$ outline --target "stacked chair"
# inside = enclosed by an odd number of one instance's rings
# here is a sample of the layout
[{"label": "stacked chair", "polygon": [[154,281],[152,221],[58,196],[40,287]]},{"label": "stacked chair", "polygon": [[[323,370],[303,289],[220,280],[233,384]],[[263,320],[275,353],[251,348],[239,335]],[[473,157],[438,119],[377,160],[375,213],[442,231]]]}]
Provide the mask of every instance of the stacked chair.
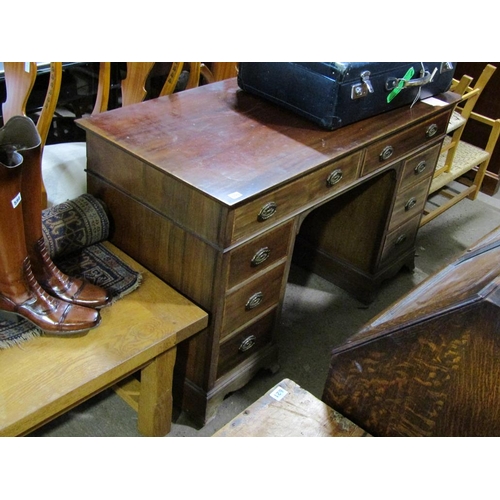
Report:
[{"label": "stacked chair", "polygon": [[[448,127],[448,134],[443,145],[429,192],[430,198],[423,215],[420,225],[423,226],[465,198],[475,200],[479,192],[500,133],[500,119],[493,119],[475,112],[473,110],[483,90],[497,68],[488,63],[476,83],[472,86],[472,78],[467,75],[462,76],[460,80],[454,79],[450,90],[461,95],[462,99],[453,114]],[[463,140],[462,135],[469,121],[477,121],[489,129],[488,141],[483,148]],[[458,181],[459,185],[453,185],[454,181]]]},{"label": "stacked chair", "polygon": [[[45,207],[53,206],[68,199],[73,199],[86,192],[86,142],[68,142],[46,145],[49,130],[57,112],[63,73],[62,63],[53,61],[50,65],[50,76],[45,100],[36,123],[37,129],[41,137],[43,150],[42,167],[44,180],[43,193]],[[172,62],[158,96],[169,95],[179,90],[185,90],[196,87],[203,83],[209,83],[228,78],[236,75],[236,63],[228,63]],[[37,77],[37,63],[11,62],[4,62],[7,99],[2,107],[4,124],[14,115],[26,115],[26,106]],[[148,98],[148,80],[157,62],[126,62],[126,75],[119,85],[121,91],[118,101],[123,106],[138,103]],[[100,62],[99,69],[97,96],[91,114],[101,113],[108,109],[110,102],[112,62]],[[48,194],[45,185],[50,185],[52,189]]]}]

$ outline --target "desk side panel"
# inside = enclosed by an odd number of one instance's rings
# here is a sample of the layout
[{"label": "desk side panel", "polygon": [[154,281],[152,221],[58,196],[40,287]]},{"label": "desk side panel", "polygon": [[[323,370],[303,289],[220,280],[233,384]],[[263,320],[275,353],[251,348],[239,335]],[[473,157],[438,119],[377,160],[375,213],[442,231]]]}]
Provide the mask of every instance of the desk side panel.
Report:
[{"label": "desk side panel", "polygon": [[165,281],[205,309],[211,310],[212,290],[220,257],[216,249],[200,239],[185,231],[157,212],[131,198],[108,183],[90,174],[88,178],[88,192],[105,202],[112,218],[113,228],[110,240],[117,246]]},{"label": "desk side panel", "polygon": [[87,172],[104,179],[128,195],[132,196],[140,202],[179,224],[215,245],[219,244],[221,236],[225,229],[226,211],[223,206],[189,186],[133,156],[112,143],[91,132],[87,132]]}]

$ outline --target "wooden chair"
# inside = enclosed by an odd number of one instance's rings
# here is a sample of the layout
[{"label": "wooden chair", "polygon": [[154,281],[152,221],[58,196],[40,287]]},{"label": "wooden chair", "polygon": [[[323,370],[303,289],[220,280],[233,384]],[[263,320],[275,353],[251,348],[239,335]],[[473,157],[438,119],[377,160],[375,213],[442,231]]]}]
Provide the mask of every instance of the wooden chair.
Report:
[{"label": "wooden chair", "polygon": [[[433,180],[429,192],[432,197],[433,207],[429,202],[424,212],[420,225],[424,225],[466,197],[472,200],[476,199],[481,187],[492,154],[500,132],[500,120],[495,120],[474,112],[473,109],[486,85],[497,68],[489,64],[485,68],[474,86],[471,86],[472,80],[471,76],[465,75],[459,80],[454,79],[451,90],[462,95],[462,99],[453,114],[448,129],[448,135],[445,139],[437,165]],[[462,134],[469,120],[476,120],[490,128],[488,142],[483,148],[461,140]],[[449,188],[450,183],[456,180],[468,187],[458,190]],[[441,202],[436,201],[438,192],[445,201]],[[472,182],[464,177],[468,173],[473,175]]]},{"label": "wooden chair", "polygon": [[[75,198],[86,191],[86,142],[67,142],[49,145],[45,149],[43,160],[43,170],[45,185],[49,186],[47,206],[55,205],[67,199]],[[147,96],[146,84],[155,62],[126,62],[127,71],[125,77],[120,84],[120,102],[123,107],[143,101]],[[91,114],[101,113],[108,110],[110,97],[111,81],[111,62],[101,62],[99,66],[98,87],[95,105]],[[160,93],[161,96],[173,93],[185,64],[181,62],[173,62]],[[195,69],[193,78],[199,79],[199,73]],[[190,80],[188,86],[195,86]]]},{"label": "wooden chair", "polygon": [[200,72],[201,70],[201,76],[205,79],[207,83],[210,83],[223,80],[237,76],[237,62],[214,62],[212,63],[201,63]]},{"label": "wooden chair", "polygon": [[[121,82],[121,105],[124,106],[141,102],[147,97],[146,82],[155,64],[154,62],[127,62],[127,73],[125,78]],[[202,63],[196,62],[187,63],[183,62],[173,62],[165,79],[165,81],[160,91],[159,96],[171,95],[176,89],[180,77],[183,71],[187,71],[189,76],[184,90],[196,87],[198,86],[201,78]],[[98,89],[95,105],[91,114],[99,113],[108,110],[111,84],[111,62],[101,62],[99,66]]]},{"label": "wooden chair", "polygon": [[[69,142],[46,145],[46,140],[57,106],[62,80],[62,63],[53,61],[50,65],[50,79],[44,104],[36,124],[42,140],[43,149],[42,164],[45,206],[53,206],[66,200],[75,198],[86,191],[86,142]],[[37,78],[37,63],[4,62],[7,97],[2,109],[5,121],[13,115],[26,115],[26,104]],[[187,81],[182,90],[197,87],[203,79],[209,83],[230,74],[229,63],[212,63],[212,68],[200,62],[172,62],[159,96],[173,94],[183,73],[188,75]],[[127,72],[120,86],[121,90],[120,103],[125,106],[143,101],[147,97],[146,84],[155,62],[126,62]],[[99,67],[98,85],[96,101],[91,114],[101,113],[108,110],[110,100],[111,78],[111,62],[100,62]]]}]

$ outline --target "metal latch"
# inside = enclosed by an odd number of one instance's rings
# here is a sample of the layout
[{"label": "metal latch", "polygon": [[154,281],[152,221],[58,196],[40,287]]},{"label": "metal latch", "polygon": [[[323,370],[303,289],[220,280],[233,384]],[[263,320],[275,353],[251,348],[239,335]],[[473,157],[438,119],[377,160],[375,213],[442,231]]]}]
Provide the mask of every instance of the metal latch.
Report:
[{"label": "metal latch", "polygon": [[374,91],[373,87],[369,78],[371,74],[370,71],[363,71],[360,75],[361,81],[360,83],[354,84],[351,88],[351,99],[356,99],[364,97],[369,93],[373,93]]},{"label": "metal latch", "polygon": [[443,62],[441,63],[440,72],[441,74],[446,72],[451,71],[454,69],[453,63],[451,62]]}]

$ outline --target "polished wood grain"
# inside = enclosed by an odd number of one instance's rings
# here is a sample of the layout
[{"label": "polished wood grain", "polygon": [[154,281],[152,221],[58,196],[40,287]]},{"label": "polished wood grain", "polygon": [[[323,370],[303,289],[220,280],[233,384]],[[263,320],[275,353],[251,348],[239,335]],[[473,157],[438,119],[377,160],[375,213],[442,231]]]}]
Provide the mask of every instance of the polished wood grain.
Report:
[{"label": "polished wood grain", "polygon": [[278,316],[278,308],[276,304],[276,307],[266,310],[251,325],[234,331],[228,336],[221,341],[217,365],[217,378],[221,377],[232,369],[241,364],[256,351],[259,351],[263,346],[272,345],[273,339],[273,329]]},{"label": "polished wood grain", "polygon": [[[276,187],[306,173],[324,163],[338,159],[359,147],[369,145],[397,129],[433,116],[440,117],[443,109],[420,104],[411,109],[404,108],[342,128],[334,132],[324,131],[291,113],[280,110],[264,101],[239,90],[233,78],[187,91],[79,120],[79,124],[85,129],[95,133],[124,151],[170,176],[201,191],[226,206],[235,206],[268,189]],[[454,102],[454,94],[444,94],[442,98]],[[235,192],[242,194],[237,198],[230,197]]]},{"label": "polished wood grain", "polygon": [[333,350],[330,369],[322,400],[375,436],[500,436],[500,391],[498,383],[500,372],[498,361],[500,353],[500,340],[498,328],[500,323],[500,227],[454,262],[423,282],[419,286],[374,319],[343,345]]},{"label": "polished wood grain", "polygon": [[282,259],[282,261],[265,272],[260,274],[250,281],[246,282],[239,287],[228,293],[224,304],[220,337],[221,340],[235,329],[250,321],[267,309],[277,305],[281,295],[280,291],[284,282],[283,278],[286,268],[286,259]]},{"label": "polished wood grain", "polygon": [[[212,307],[213,284],[216,279],[222,258],[217,249],[203,239],[197,237],[158,212],[142,204],[134,204],[128,196],[91,174],[88,178],[88,189],[96,197],[105,201],[113,221],[112,231],[110,237],[115,244],[133,258],[140,261],[144,266],[154,270],[156,275],[188,296],[200,306],[207,309]],[[192,206],[186,201],[186,210],[197,210],[196,205]],[[199,215],[203,216],[203,210],[198,210]]]},{"label": "polished wood grain", "polygon": [[132,268],[144,273],[141,287],[102,311],[102,322],[100,326],[81,336],[56,337],[44,335],[23,344],[0,352],[0,435],[9,436],[26,434],[136,371],[141,370],[141,386],[139,406],[139,430],[146,435],[165,435],[170,431],[172,404],[171,392],[176,346],[205,328],[208,321],[207,314],[111,244],[105,244]]},{"label": "polished wood grain", "polygon": [[[179,350],[178,358],[186,376],[174,385],[178,402],[201,426],[212,418],[225,396],[243,386],[261,369],[277,370],[277,345],[274,326],[278,322],[292,258],[369,302],[380,284],[405,266],[412,269],[420,211],[413,213],[411,228],[395,208],[395,200],[417,185],[402,177],[407,163],[428,158],[430,175],[456,96],[448,93],[440,96],[443,106],[434,107],[420,102],[412,108],[403,108],[333,131],[323,130],[297,116],[238,89],[235,78],[93,116],[78,122],[87,131],[88,191],[105,202],[115,223],[111,241],[210,313],[210,327]],[[391,138],[399,139],[395,157],[380,163],[378,149]],[[271,253],[260,265],[252,265],[253,257],[267,247]],[[363,171],[363,165],[371,162],[371,151],[377,151],[377,164]],[[424,132],[435,123],[437,132],[429,137]],[[254,309],[246,310],[247,302],[256,304]],[[262,292],[262,301],[254,296]]]}]

